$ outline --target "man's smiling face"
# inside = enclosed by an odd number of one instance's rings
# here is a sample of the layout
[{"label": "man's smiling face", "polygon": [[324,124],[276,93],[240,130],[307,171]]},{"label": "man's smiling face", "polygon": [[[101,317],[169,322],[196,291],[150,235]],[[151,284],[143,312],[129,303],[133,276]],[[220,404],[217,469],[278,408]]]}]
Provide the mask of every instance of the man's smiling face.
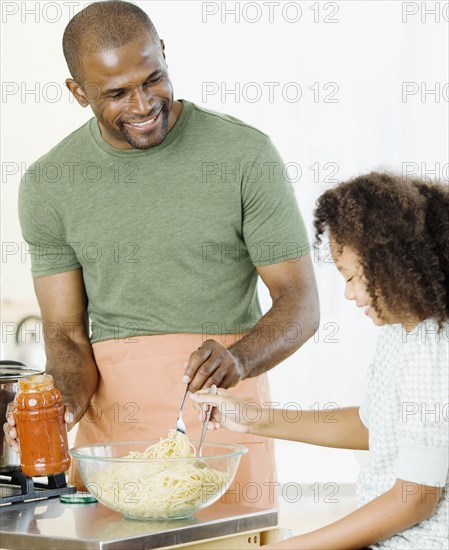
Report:
[{"label": "man's smiling face", "polygon": [[[74,85],[78,90],[71,88],[80,103],[86,106],[90,105],[97,119],[103,139],[117,149],[148,149],[161,143],[176,121],[178,109],[174,109],[173,90],[169,77],[162,43],[157,42],[150,33],[143,33],[139,38],[119,48],[87,54],[83,60],[83,87]],[[84,97],[84,103],[78,94],[81,90]]]}]

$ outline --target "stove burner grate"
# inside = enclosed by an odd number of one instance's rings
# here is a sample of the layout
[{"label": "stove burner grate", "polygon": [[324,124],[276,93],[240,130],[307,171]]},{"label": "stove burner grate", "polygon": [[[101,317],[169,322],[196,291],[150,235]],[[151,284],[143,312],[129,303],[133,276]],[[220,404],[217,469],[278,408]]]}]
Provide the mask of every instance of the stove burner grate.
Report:
[{"label": "stove burner grate", "polygon": [[76,492],[76,486],[67,485],[64,473],[57,474],[48,476],[47,483],[33,481],[33,478],[26,476],[22,471],[18,470],[19,471],[5,472],[0,473],[0,506],[7,504],[37,500],[41,500],[58,497],[63,494]]}]

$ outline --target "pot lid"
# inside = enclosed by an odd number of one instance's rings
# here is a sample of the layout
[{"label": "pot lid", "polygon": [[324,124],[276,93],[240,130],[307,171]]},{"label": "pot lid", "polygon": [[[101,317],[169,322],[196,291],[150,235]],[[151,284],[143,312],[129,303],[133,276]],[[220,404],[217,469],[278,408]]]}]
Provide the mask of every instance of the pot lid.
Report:
[{"label": "pot lid", "polygon": [[0,382],[6,382],[16,380],[34,374],[39,374],[41,371],[34,369],[29,368],[28,366],[22,363],[15,361],[2,360],[0,363]]}]

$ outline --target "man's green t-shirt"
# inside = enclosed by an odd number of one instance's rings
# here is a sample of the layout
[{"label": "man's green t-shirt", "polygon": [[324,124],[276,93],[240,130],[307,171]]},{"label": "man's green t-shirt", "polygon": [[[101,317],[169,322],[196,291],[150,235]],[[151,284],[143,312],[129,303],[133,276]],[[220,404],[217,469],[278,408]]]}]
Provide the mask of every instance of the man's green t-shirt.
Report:
[{"label": "man's green t-shirt", "polygon": [[29,168],[22,179],[19,198],[19,212],[23,235],[29,246],[34,277],[56,274],[81,268],[88,299],[88,311],[92,324],[91,342],[144,335],[171,333],[237,333],[252,328],[261,316],[256,285],[256,267],[292,260],[310,252],[306,232],[283,161],[268,137],[258,130],[232,117],[206,110],[184,100],[181,115],[162,143],[147,150],[119,150],[103,141],[95,117],[71,134]]}]

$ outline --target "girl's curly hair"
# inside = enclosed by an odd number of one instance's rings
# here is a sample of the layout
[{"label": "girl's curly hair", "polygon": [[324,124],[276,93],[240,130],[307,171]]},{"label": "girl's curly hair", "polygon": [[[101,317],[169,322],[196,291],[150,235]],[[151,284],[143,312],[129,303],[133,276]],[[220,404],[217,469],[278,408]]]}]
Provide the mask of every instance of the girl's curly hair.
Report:
[{"label": "girl's curly hair", "polygon": [[382,306],[400,319],[410,315],[421,320],[432,318],[437,320],[440,327],[449,317],[449,189],[446,185],[411,179],[405,181],[399,176],[386,173],[373,172],[340,184],[321,195],[317,202],[314,225],[318,242],[327,230],[337,246],[348,246],[356,252],[362,267],[367,288],[375,310],[382,316]]}]

